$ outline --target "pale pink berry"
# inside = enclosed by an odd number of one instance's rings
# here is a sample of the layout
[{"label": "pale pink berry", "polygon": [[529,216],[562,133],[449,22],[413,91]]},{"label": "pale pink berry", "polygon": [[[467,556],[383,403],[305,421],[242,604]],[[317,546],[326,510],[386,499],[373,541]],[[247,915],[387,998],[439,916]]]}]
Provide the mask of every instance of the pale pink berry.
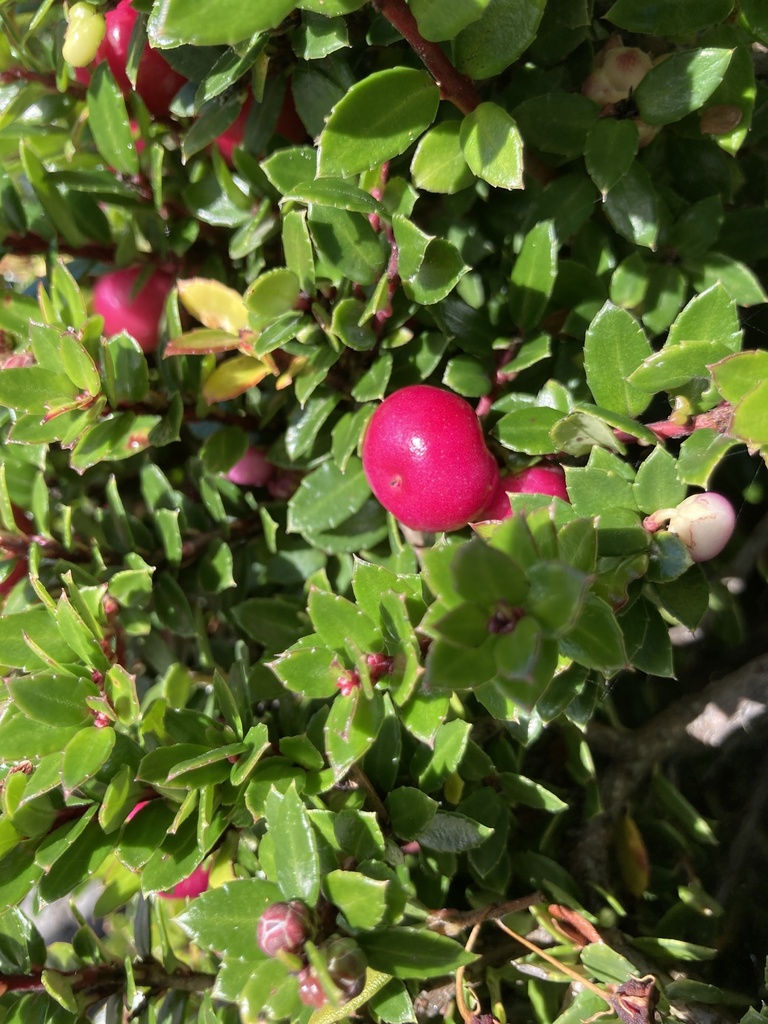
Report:
[{"label": "pale pink berry", "polygon": [[321,1008],[327,1002],[327,998],[317,975],[313,969],[309,966],[302,969],[298,974],[299,990],[299,998],[304,1005],[317,1009]]},{"label": "pale pink berry", "polygon": [[686,547],[693,561],[700,562],[707,561],[720,553],[729,541],[734,530],[736,517],[735,512],[728,500],[721,495],[710,491],[689,496],[675,508],[670,516],[668,526],[669,531],[677,535]]}]

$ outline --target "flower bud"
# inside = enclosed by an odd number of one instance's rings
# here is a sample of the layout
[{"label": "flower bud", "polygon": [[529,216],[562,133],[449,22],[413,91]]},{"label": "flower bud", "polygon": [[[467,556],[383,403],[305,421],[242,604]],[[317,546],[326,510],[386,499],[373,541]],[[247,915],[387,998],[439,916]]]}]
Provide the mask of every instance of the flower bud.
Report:
[{"label": "flower bud", "polygon": [[257,941],[261,950],[269,957],[276,957],[281,953],[297,954],[301,951],[312,930],[310,910],[301,901],[293,901],[289,903],[281,902],[274,903],[266,909],[259,920],[257,927]]},{"label": "flower bud", "polygon": [[330,941],[325,950],[329,976],[334,983],[342,992],[344,1002],[360,994],[365,986],[366,965],[366,958],[357,943],[352,938],[337,938]]},{"label": "flower bud", "polygon": [[325,1005],[327,999],[319,979],[314,971],[311,967],[305,967],[298,973],[299,991],[299,997],[302,1003],[307,1006],[318,1009]]},{"label": "flower bud", "polygon": [[63,60],[73,67],[79,68],[84,67],[94,59],[97,50],[103,39],[106,28],[105,17],[89,3],[79,2],[70,7],[68,25],[65,35],[62,51]]}]

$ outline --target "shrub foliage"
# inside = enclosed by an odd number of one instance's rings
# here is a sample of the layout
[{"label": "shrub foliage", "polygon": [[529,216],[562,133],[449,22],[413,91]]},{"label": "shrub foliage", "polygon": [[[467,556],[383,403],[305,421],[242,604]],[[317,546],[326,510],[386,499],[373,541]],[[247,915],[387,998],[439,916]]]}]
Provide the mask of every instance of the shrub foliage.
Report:
[{"label": "shrub foliage", "polygon": [[[633,1023],[716,1010],[728,1019],[757,1003],[768,928],[752,899],[734,896],[760,808],[713,780],[713,765],[752,783],[742,761],[724,762],[712,736],[681,761],[701,707],[723,698],[726,719],[750,680],[739,667],[760,652],[760,514],[768,446],[768,356],[765,351],[766,180],[768,20],[762,0],[615,0],[210,0],[138,0],[123,83],[104,60],[77,71],[62,60],[67,10],[54,0],[0,3],[0,227],[3,265],[0,484],[2,615],[0,619],[0,1020],[10,1022],[303,1021],[501,1020],[569,1024],[605,1010]],[[564,466],[569,500],[514,493],[512,517],[436,537],[401,528],[373,498],[360,462],[361,435],[380,399],[421,381],[447,388],[476,405],[493,455],[506,473],[540,463]],[[171,275],[156,352],[124,330],[107,334],[91,300],[95,282],[118,266]],[[717,559],[696,565],[678,535],[644,528],[644,518],[702,489],[722,492],[738,510],[735,538]],[[309,908],[304,949],[269,958],[256,943],[258,917],[275,902]],[[649,54],[638,84],[604,104],[584,85],[618,45]],[[165,114],[136,74],[147,39],[184,81]],[[73,931],[45,938],[34,922],[44,906],[74,896]],[[368,966],[363,990],[338,982],[341,959]],[[301,1002],[298,972],[312,972],[320,1009]],[[227,474],[254,447],[261,475]],[[747,913],[761,943],[744,950]],[[83,890],[95,894],[92,914],[76,909]],[[704,691],[714,674],[730,683]]]}]

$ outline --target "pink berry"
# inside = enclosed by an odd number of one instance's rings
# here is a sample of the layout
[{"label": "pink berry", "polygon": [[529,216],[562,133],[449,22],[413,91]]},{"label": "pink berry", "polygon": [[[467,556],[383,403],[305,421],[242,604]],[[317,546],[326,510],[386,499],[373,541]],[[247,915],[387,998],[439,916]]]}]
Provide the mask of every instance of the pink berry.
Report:
[{"label": "pink berry", "polygon": [[93,293],[93,310],[104,318],[104,333],[109,336],[125,331],[136,339],[142,350],[148,353],[156,350],[159,340],[159,327],[166,299],[175,281],[164,271],[154,270],[139,290],[135,291],[136,284],[143,272],[143,267],[131,267],[110,272],[102,276],[96,283]]},{"label": "pink berry", "polygon": [[209,885],[209,872],[201,866],[198,866],[187,878],[176,884],[172,890],[157,894],[162,898],[171,898],[175,899],[188,898],[195,898],[208,889]]},{"label": "pink berry", "polygon": [[272,903],[262,914],[257,925],[257,941],[260,949],[269,957],[276,957],[282,952],[294,954],[300,953],[312,930],[312,925],[310,912],[306,905],[298,901]]},{"label": "pink berry", "polygon": [[724,497],[716,493],[705,492],[689,496],[672,511],[668,526],[669,531],[676,534],[687,548],[694,563],[709,560],[721,552],[728,542],[734,530],[736,517],[733,507]]},{"label": "pink berry", "polygon": [[298,973],[299,991],[299,997],[302,1003],[307,1006],[318,1009],[325,1005],[327,999],[319,979],[314,971],[311,967],[305,967]]},{"label": "pink berry", "polygon": [[362,456],[364,471],[375,496],[404,526],[423,531],[446,531],[460,528],[478,515],[498,482],[498,467],[486,447],[481,426],[474,411],[464,399],[450,392],[427,385],[413,385],[397,391],[382,402],[368,424],[363,443]]},{"label": "pink berry", "polygon": [[541,494],[560,498],[566,502],[570,502],[565,483],[565,476],[561,467],[554,465],[537,465],[526,469],[517,474],[507,474],[501,477],[498,485],[490,501],[480,515],[481,520],[500,520],[508,518],[512,513],[508,493]]},{"label": "pink berry", "polygon": [[[168,117],[171,101],[187,80],[172,68],[159,51],[153,49],[147,45],[144,49],[139,64],[136,88],[151,114],[157,117]],[[106,60],[123,94],[127,95],[133,91],[125,71],[131,34],[138,14],[129,0],[120,0],[116,8],[105,13],[106,29],[104,38],[96,52],[95,59],[97,63]],[[87,72],[79,72],[76,77],[86,85],[90,77]]]},{"label": "pink berry", "polygon": [[254,486],[259,487],[264,486],[274,474],[276,467],[266,459],[266,449],[252,446],[247,450],[245,455],[227,471],[225,475],[230,481],[241,486]]}]

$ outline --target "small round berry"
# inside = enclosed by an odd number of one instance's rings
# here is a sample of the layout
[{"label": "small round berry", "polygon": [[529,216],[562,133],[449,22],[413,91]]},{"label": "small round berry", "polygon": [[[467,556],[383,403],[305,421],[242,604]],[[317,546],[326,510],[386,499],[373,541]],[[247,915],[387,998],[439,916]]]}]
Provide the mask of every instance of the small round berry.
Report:
[{"label": "small round berry", "polygon": [[265,485],[273,476],[275,472],[275,466],[266,459],[266,449],[250,446],[244,456],[225,473],[226,478],[232,482],[241,486],[249,486],[260,487]]},{"label": "small round berry", "polygon": [[486,504],[498,481],[498,467],[486,447],[481,426],[471,406],[456,394],[428,385],[413,385],[393,393],[378,407],[369,423],[363,440],[362,457],[364,471],[375,496],[404,526],[421,531],[450,531],[466,525]]},{"label": "small round berry", "polygon": [[157,894],[162,898],[170,899],[193,898],[208,890],[209,885],[209,872],[201,866],[198,866],[188,877],[175,885],[170,891]]},{"label": "small round berry", "polygon": [[561,467],[554,465],[536,465],[516,474],[507,474],[501,477],[492,497],[480,516],[480,520],[504,520],[513,514],[508,496],[509,493],[541,494],[559,498],[570,503],[565,483],[565,476]]},{"label": "small round berry", "polygon": [[321,1008],[327,1002],[327,998],[318,977],[311,967],[305,967],[298,973],[299,991],[299,998],[304,1005],[317,1009]]},{"label": "small round berry", "polygon": [[726,498],[716,493],[706,492],[689,496],[674,509],[670,517],[668,527],[669,531],[676,534],[687,548],[694,563],[709,560],[721,552],[728,542],[734,530],[736,516],[733,508]]},{"label": "small round berry", "polygon": [[301,952],[306,941],[310,936],[312,929],[310,912],[306,905],[299,901],[278,902],[269,906],[260,917],[257,927],[257,941],[260,949],[269,957],[276,957],[282,952],[294,954]]},{"label": "small round berry", "polygon": [[125,331],[136,340],[144,352],[152,352],[157,348],[159,341],[159,327],[167,297],[174,284],[173,278],[164,271],[156,270],[151,273],[141,287],[137,289],[137,284],[145,269],[137,266],[113,271],[102,276],[96,283],[93,293],[93,310],[104,318],[104,333],[109,336]]}]

